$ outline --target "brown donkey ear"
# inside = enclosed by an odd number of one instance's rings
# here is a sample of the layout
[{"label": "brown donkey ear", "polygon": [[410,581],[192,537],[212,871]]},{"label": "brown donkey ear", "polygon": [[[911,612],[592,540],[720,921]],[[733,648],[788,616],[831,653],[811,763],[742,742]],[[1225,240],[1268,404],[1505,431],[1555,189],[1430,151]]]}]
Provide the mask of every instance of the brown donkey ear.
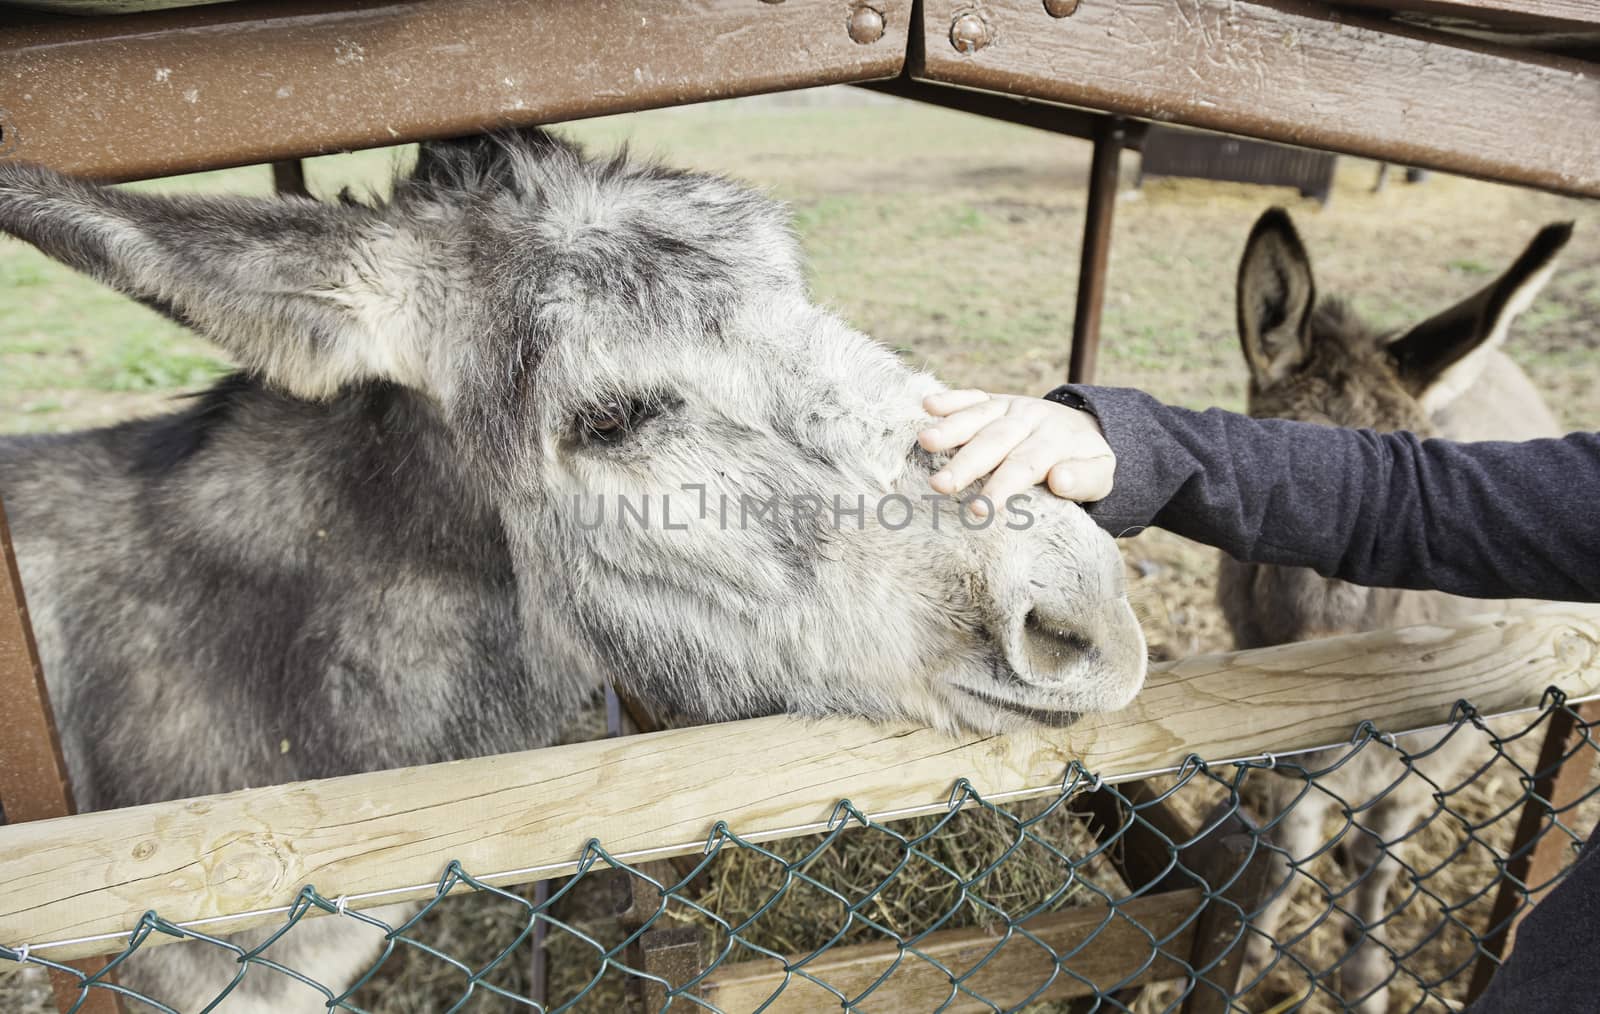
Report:
[{"label": "brown donkey ear", "polygon": [[1256,385],[1265,386],[1283,379],[1304,363],[1309,354],[1310,322],[1316,296],[1310,260],[1286,210],[1274,207],[1262,215],[1252,230],[1240,264],[1237,287],[1237,324],[1244,356]]},{"label": "brown donkey ear", "polygon": [[1489,354],[1504,342],[1513,319],[1531,304],[1554,270],[1556,256],[1569,241],[1573,227],[1571,222],[1548,225],[1542,229],[1510,268],[1481,291],[1416,326],[1391,343],[1388,350],[1404,385],[1430,412],[1438,409],[1465,391],[1479,377]]}]

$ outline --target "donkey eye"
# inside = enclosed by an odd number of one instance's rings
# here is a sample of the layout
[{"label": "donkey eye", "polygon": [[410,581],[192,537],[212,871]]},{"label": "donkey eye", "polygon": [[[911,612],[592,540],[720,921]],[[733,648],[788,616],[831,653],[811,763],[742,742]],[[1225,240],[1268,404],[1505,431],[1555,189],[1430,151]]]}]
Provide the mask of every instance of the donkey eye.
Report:
[{"label": "donkey eye", "polygon": [[615,443],[627,437],[642,424],[661,410],[663,404],[657,399],[635,398],[598,403],[580,412],[575,421],[575,431],[580,438],[586,441],[604,443]]},{"label": "donkey eye", "polygon": [[628,427],[631,420],[630,406],[622,403],[610,403],[585,416],[583,425],[589,435],[603,438],[617,434]]}]

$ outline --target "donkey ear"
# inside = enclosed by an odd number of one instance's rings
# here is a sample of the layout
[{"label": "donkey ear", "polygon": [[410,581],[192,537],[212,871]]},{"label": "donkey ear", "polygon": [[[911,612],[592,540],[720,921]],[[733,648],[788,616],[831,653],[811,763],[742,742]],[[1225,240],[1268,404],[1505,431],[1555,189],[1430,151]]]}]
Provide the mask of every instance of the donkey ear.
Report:
[{"label": "donkey ear", "polygon": [[347,383],[382,379],[440,394],[435,380],[446,375],[429,361],[443,352],[425,339],[423,307],[429,305],[429,252],[424,241],[390,225],[380,211],[353,204],[334,205],[298,198],[166,197],[92,184],[33,166],[0,165],[0,231],[27,241],[46,254],[184,322],[231,353],[246,368],[307,399],[331,396]]},{"label": "donkey ear", "polygon": [[1549,225],[1542,229],[1510,268],[1480,292],[1410,329],[1388,347],[1403,383],[1429,412],[1437,411],[1467,390],[1480,376],[1492,352],[1505,342],[1511,321],[1531,304],[1554,271],[1556,257],[1569,240],[1573,229],[1570,222]]},{"label": "donkey ear", "polygon": [[1286,210],[1274,207],[1262,215],[1251,231],[1240,266],[1237,287],[1237,323],[1244,355],[1256,384],[1263,386],[1285,378],[1305,361],[1309,354],[1310,322],[1316,296],[1310,260]]}]

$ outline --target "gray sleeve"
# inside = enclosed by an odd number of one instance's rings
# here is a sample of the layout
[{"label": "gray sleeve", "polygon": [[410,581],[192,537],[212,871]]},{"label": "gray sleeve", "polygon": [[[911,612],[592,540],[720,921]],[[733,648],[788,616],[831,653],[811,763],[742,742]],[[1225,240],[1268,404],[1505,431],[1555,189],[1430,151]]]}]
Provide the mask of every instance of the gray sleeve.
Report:
[{"label": "gray sleeve", "polygon": [[1118,461],[1112,495],[1086,507],[1102,528],[1119,537],[1153,525],[1222,549],[1241,561],[1310,567],[1325,576],[1371,586],[1442,590],[1465,596],[1600,601],[1600,433],[1521,442],[1461,443],[1248,417],[1219,410],[1196,412],[1167,406],[1136,390],[1076,386],[1051,392],[1053,401],[1081,397],[1099,419]]}]

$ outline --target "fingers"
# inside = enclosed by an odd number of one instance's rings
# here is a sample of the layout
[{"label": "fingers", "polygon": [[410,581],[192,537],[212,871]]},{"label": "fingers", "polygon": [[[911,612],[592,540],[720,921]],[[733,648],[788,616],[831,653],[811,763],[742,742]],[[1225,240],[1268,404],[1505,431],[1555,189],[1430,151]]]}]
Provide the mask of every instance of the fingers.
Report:
[{"label": "fingers", "polygon": [[[969,389],[943,392],[924,398],[923,409],[940,419],[919,433],[918,443],[930,453],[955,452],[945,465],[930,478],[931,486],[938,492],[953,496],[987,475],[981,496],[992,504],[1001,504],[1043,482],[1057,496],[1082,503],[1104,499],[1112,490],[1116,462],[1094,416],[1050,403]],[[974,513],[984,514],[982,501],[973,501]]]},{"label": "fingers", "polygon": [[1104,499],[1112,491],[1115,466],[1115,458],[1109,455],[1059,462],[1049,470],[1046,481],[1051,492],[1062,498],[1078,502],[1089,503]]},{"label": "fingers", "polygon": [[[1045,479],[1054,465],[1061,460],[1060,448],[1040,433],[1034,432],[1027,436],[1012,449],[986,482],[981,492],[992,504],[1003,505],[1010,496],[1027,491]],[[975,507],[981,513],[981,503]]]},{"label": "fingers", "polygon": [[990,399],[990,395],[982,390],[974,389],[962,389],[940,392],[927,396],[923,401],[923,409],[931,415],[942,416],[949,415]]},{"label": "fingers", "polygon": [[963,489],[982,476],[994,471],[1032,431],[1031,425],[1014,418],[1004,417],[995,420],[982,427],[949,461],[930,481],[936,491],[951,494]]},{"label": "fingers", "polygon": [[918,436],[919,444],[929,452],[942,452],[968,442],[981,430],[1007,413],[1007,401],[986,398],[966,408],[956,411],[934,426],[921,431]]}]

